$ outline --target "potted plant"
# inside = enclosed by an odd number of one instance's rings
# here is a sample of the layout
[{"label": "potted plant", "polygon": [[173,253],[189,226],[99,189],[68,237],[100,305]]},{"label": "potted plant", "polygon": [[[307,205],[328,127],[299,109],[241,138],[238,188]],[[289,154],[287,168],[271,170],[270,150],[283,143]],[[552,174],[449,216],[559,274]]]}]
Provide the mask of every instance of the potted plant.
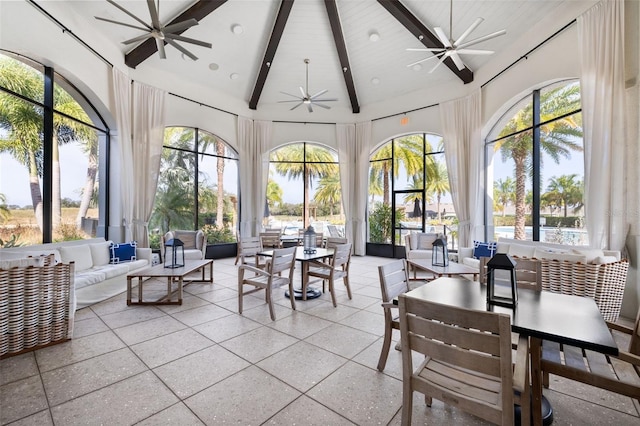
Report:
[{"label": "potted plant", "polygon": [[237,253],[237,244],[235,235],[230,228],[225,227],[219,228],[209,224],[203,226],[202,230],[206,237],[207,246],[206,249],[205,258],[210,259],[217,259],[235,257]]},{"label": "potted plant", "polygon": [[[366,255],[394,258],[392,257],[400,258],[405,257],[405,253],[404,248],[398,240],[394,245],[392,242],[393,229],[392,228],[392,211],[391,206],[382,203],[378,203],[369,215],[369,241],[366,245]],[[399,224],[404,218],[404,213],[401,209],[396,209],[396,224]]]}]

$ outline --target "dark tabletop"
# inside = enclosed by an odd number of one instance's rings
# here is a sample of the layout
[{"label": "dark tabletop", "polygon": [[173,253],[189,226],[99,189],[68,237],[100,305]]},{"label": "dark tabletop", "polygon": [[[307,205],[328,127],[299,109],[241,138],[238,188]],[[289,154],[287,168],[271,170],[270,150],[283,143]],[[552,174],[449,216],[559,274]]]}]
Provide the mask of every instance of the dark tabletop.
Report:
[{"label": "dark tabletop", "polygon": [[[594,300],[586,297],[559,294],[546,291],[538,292],[526,289],[518,289],[518,303],[515,310],[496,306],[492,307],[492,311],[510,314],[512,322],[512,331],[525,335],[572,345],[612,355],[618,355],[618,348]],[[477,310],[487,310],[486,297],[486,286],[463,278],[439,278],[405,294],[409,297],[423,299],[442,304]]]}]

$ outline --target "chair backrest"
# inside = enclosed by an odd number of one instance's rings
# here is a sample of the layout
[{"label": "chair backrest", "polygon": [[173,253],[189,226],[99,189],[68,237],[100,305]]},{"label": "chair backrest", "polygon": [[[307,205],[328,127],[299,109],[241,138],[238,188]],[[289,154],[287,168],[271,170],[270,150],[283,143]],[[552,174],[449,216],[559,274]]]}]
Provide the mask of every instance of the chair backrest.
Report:
[{"label": "chair backrest", "polygon": [[270,248],[279,248],[281,243],[280,240],[280,232],[264,232],[259,234],[259,238],[261,242],[263,248],[267,249]]},{"label": "chair backrest", "polygon": [[401,294],[410,290],[409,283],[409,275],[407,263],[405,259],[398,259],[378,267],[382,298],[382,302],[390,302]]},{"label": "chair backrest", "polygon": [[[516,280],[518,288],[526,288],[538,291],[542,291],[542,283],[541,262],[536,259],[531,259],[517,258],[513,260],[516,262]],[[481,257],[480,259],[479,274],[481,283],[486,284],[487,269],[486,265],[491,258],[487,257]]]},{"label": "chair backrest", "polygon": [[263,250],[261,241],[260,237],[244,237],[246,238],[241,238],[238,242],[239,255],[244,256],[252,256],[259,252]]},{"label": "chair backrest", "polygon": [[[472,310],[430,302],[426,300],[413,298],[403,294],[399,296],[400,323],[403,363],[403,381],[409,380],[411,388],[445,402],[454,401],[456,406],[465,411],[479,414],[486,419],[487,414],[496,423],[513,424],[513,376],[510,316],[506,314]],[[473,394],[469,394],[464,386],[460,387],[443,385],[439,380],[431,381],[432,375],[413,377],[412,350],[430,357],[430,362],[443,363],[457,368],[439,369],[438,379],[447,380],[445,376],[449,375],[453,380],[459,380],[460,368],[474,376],[486,375],[482,380],[492,381],[499,389],[492,389],[497,398],[496,405],[492,407],[478,401]]]},{"label": "chair backrest", "polygon": [[339,244],[334,247],[334,253],[332,259],[332,268],[337,268],[339,267],[344,269],[342,270],[347,270],[350,262],[351,250],[352,245],[349,243],[345,244]]},{"label": "chair backrest", "polygon": [[342,237],[338,229],[335,225],[327,225],[327,229],[329,233],[329,237],[340,238]]},{"label": "chair backrest", "polygon": [[296,246],[288,248],[278,249],[273,250],[273,255],[268,261],[268,271],[272,276],[288,269],[289,271],[289,275],[288,277],[290,281],[292,278],[294,268],[295,260]]},{"label": "chair backrest", "polygon": [[341,244],[345,244],[349,243],[347,238],[337,237],[327,237],[326,244],[326,248],[334,248],[336,245]]}]

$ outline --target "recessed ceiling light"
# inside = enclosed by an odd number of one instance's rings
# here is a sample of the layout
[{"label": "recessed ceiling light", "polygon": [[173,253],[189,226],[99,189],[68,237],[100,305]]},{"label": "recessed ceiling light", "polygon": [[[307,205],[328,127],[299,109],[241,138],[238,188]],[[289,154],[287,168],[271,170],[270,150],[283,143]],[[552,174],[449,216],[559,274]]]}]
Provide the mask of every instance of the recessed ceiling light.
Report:
[{"label": "recessed ceiling light", "polygon": [[380,83],[380,79],[376,77],[375,77],[371,79],[371,83],[374,85],[378,85]]},{"label": "recessed ceiling light", "polygon": [[375,31],[373,31],[369,33],[369,40],[373,42],[375,42],[379,40],[380,39],[380,35]]},{"label": "recessed ceiling light", "polygon": [[228,77],[232,80],[235,80],[239,78],[239,75],[237,73],[233,73]]},{"label": "recessed ceiling light", "polygon": [[417,72],[418,71],[422,70],[422,65],[420,64],[416,64],[412,66],[412,69]]},{"label": "recessed ceiling light", "polygon": [[219,69],[219,65],[215,63],[210,63],[209,65],[209,69],[213,71],[215,71]]},{"label": "recessed ceiling light", "polygon": [[236,24],[232,25],[231,29],[234,34],[242,34],[244,30],[242,26],[239,24]]}]

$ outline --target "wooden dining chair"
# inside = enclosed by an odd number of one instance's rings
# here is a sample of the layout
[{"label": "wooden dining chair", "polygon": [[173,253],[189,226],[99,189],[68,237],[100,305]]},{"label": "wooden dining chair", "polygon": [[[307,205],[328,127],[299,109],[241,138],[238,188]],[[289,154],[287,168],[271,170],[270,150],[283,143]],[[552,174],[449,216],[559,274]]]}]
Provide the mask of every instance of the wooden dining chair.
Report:
[{"label": "wooden dining chair", "polygon": [[345,244],[349,243],[347,238],[339,237],[327,237],[325,246],[327,247],[325,248],[334,248],[336,245],[341,244]]},{"label": "wooden dining chair", "polygon": [[[530,424],[530,400],[528,339],[524,335],[520,339],[514,365],[512,359],[510,315],[500,313],[472,310],[435,303],[401,294],[399,298],[399,304],[403,367],[403,388],[402,425],[410,425],[413,405],[413,391],[424,393],[426,406],[431,406],[433,398],[493,423],[510,426],[514,424],[514,403],[521,406],[521,424]],[[425,358],[417,367],[413,366],[412,351],[424,354]]]},{"label": "wooden dining chair", "polygon": [[[349,282],[349,269],[351,254],[351,243],[341,244],[335,246],[333,255],[328,263],[317,261],[307,261],[309,269],[306,276],[310,277],[320,278],[323,282],[323,292],[325,288],[325,283],[328,283],[331,295],[333,306],[337,308],[337,303],[334,285],[335,280],[342,278],[345,286],[347,290],[348,298],[352,300],[352,295]],[[307,287],[308,283],[303,283],[302,293],[306,294]]]},{"label": "wooden dining chair", "polygon": [[259,234],[259,236],[263,249],[268,250],[270,249],[281,248],[281,238],[280,240],[281,235],[279,231],[277,232],[263,232]]},{"label": "wooden dining chair", "polygon": [[254,258],[254,265],[260,268],[260,256],[257,254],[263,250],[263,249],[260,237],[246,237],[244,238],[239,238],[237,243],[238,247],[237,255],[235,261],[236,266],[239,262],[242,264],[246,264],[248,258]]},{"label": "wooden dining chair", "polygon": [[[516,279],[518,288],[525,288],[540,291],[542,290],[541,271],[541,263],[538,259],[520,258],[514,258],[516,265]],[[486,265],[491,258],[487,257],[480,257],[480,282],[486,284],[487,269]]]},{"label": "wooden dining chair", "polygon": [[382,297],[382,306],[384,311],[385,323],[385,327],[383,344],[377,368],[382,372],[385,367],[392,339],[393,329],[400,329],[399,321],[396,313],[398,306],[393,303],[393,300],[401,294],[410,290],[408,265],[405,259],[398,259],[378,267],[380,284]]},{"label": "wooden dining chair", "polygon": [[[295,256],[296,246],[291,248],[277,249],[273,249],[273,255],[268,259],[264,268],[260,268],[246,264],[243,264],[238,267],[238,309],[240,314],[242,314],[243,308],[243,297],[261,290],[265,290],[265,300],[268,305],[271,319],[275,321],[275,315],[272,294],[272,289],[287,285],[290,295],[294,295],[293,280],[293,275],[295,263]],[[295,311],[295,297],[290,297],[291,307]],[[250,290],[244,291],[244,285],[250,286]],[[252,272],[251,276],[246,276],[245,272]]]}]

